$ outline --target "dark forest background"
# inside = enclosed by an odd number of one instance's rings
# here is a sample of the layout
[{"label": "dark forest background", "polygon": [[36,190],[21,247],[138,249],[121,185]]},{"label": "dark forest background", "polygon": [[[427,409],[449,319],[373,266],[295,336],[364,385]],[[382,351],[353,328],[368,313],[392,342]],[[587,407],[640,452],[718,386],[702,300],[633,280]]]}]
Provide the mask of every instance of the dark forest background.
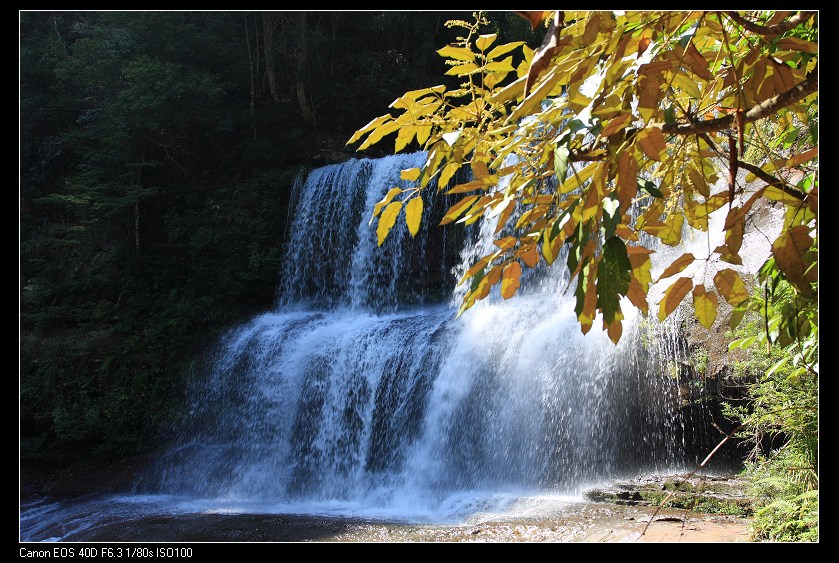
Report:
[{"label": "dark forest background", "polygon": [[[454,40],[458,30],[445,27],[447,19],[471,19],[466,12],[20,12],[20,432],[22,460],[69,460],[81,457],[130,455],[151,449],[180,406],[185,382],[203,350],[225,329],[273,305],[283,251],[290,193],[296,176],[313,167],[361,156],[344,147],[349,137],[405,91],[441,83],[446,68],[435,50]],[[510,13],[489,14],[500,37],[540,43],[526,22]]]}]

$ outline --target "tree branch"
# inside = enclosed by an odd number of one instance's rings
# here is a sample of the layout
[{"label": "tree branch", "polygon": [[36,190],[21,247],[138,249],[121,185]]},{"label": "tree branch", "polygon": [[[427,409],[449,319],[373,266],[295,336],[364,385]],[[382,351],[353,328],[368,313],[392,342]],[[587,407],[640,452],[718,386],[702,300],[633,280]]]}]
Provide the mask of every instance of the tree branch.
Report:
[{"label": "tree branch", "polygon": [[[808,194],[788,185],[785,181],[775,177],[761,169],[761,168],[745,161],[739,160],[737,162],[738,168],[742,168],[749,171],[769,185],[779,189],[801,201],[803,201],[807,198]],[[728,155],[724,154],[716,145],[710,137],[705,134],[701,134],[703,139],[719,157],[728,160]]]},{"label": "tree branch", "polygon": [[768,184],[781,190],[787,194],[801,201],[804,201],[808,194],[790,186],[782,180],[778,179],[764,171],[757,166],[743,161],[738,161],[739,167],[747,170]]},{"label": "tree branch", "polygon": [[762,35],[776,35],[787,31],[808,20],[817,13],[814,11],[803,11],[793,16],[788,20],[772,26],[763,26],[755,23],[745,18],[735,11],[726,11],[725,14],[736,23],[748,31]]},{"label": "tree branch", "polygon": [[[787,91],[764,101],[748,110],[744,115],[744,123],[753,122],[773,114],[776,111],[794,103],[818,91],[818,66],[816,66],[803,81]],[[709,133],[731,128],[733,127],[734,115],[730,114],[719,118],[695,122],[678,124],[678,123],[664,125],[662,129],[664,133],[671,135],[684,135]]]}]

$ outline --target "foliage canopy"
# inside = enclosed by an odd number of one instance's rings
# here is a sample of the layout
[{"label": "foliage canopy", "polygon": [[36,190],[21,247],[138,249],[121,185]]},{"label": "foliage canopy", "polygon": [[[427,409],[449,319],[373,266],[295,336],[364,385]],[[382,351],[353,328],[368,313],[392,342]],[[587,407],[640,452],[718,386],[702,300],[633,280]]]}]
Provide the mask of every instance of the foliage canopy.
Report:
[{"label": "foliage canopy", "polygon": [[[523,268],[559,260],[561,247],[576,287],[576,313],[583,332],[588,332],[598,314],[614,343],[622,336],[622,296],[646,314],[652,283],[677,276],[695,262],[705,264],[696,275],[678,277],[663,293],[657,313],[663,321],[690,293],[697,319],[708,329],[715,322],[721,298],[733,307],[729,324],[737,326],[749,304],[739,253],[758,201],[784,209],[783,227],[771,246],[774,263],[796,294],[811,300],[817,292],[818,147],[818,24],[814,12],[519,12],[536,27],[549,24],[542,46],[533,51],[523,42],[500,43],[497,35],[480,33],[487,20],[477,12],[473,22],[451,21],[447,25],[464,29],[457,41],[438,50],[450,68],[445,74],[463,78],[459,88],[451,90],[442,85],[407,92],[389,105],[393,111],[374,119],[351,137],[361,151],[394,133],[396,153],[415,143],[428,152],[423,167],[402,171],[402,178],[415,183],[411,190],[391,190],[373,211],[380,245],[402,211],[412,234],[422,214],[421,198],[433,177],[439,190],[462,195],[440,222],[470,224],[483,217],[497,217],[495,251],[477,260],[459,281],[469,284],[459,314],[487,295],[496,284],[505,300],[517,293]],[[681,254],[653,281],[650,257],[657,243],[678,246],[687,228],[708,232],[710,214],[725,207],[724,242],[702,255]],[[451,186],[451,181],[460,168],[471,168],[472,180]]]}]

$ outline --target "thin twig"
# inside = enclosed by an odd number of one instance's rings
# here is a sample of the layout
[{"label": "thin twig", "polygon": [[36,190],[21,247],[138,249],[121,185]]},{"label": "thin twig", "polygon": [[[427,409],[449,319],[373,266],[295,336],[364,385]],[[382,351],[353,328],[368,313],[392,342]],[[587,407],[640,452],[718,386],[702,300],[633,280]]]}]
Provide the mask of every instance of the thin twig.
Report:
[{"label": "thin twig", "polygon": [[813,17],[816,13],[815,11],[803,11],[793,16],[788,20],[772,26],[764,26],[755,23],[745,18],[735,11],[726,11],[725,14],[736,23],[748,31],[762,35],[776,35],[787,31],[808,20]]}]

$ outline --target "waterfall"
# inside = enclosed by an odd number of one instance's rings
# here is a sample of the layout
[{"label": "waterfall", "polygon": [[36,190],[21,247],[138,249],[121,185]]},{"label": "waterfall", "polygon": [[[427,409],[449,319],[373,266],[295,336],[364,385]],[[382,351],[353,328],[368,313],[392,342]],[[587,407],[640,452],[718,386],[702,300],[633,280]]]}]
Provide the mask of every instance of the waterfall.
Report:
[{"label": "waterfall", "polygon": [[189,404],[175,440],[143,487],[163,493],[313,507],[331,503],[356,510],[387,511],[394,514],[450,516],[486,500],[544,493],[577,495],[588,483],[646,472],[691,469],[707,452],[706,443],[696,443],[695,421],[679,407],[679,380],[662,367],[678,345],[675,340],[641,338],[651,330],[625,305],[624,337],[615,347],[596,323],[589,335],[581,334],[574,312],[573,288],[567,289],[567,274],[559,263],[532,273],[515,300],[489,297],[456,320],[455,276],[491,240],[495,219],[489,219],[465,236],[437,226],[448,202],[438,195],[428,201],[421,231],[411,238],[401,216],[385,243],[377,248],[374,224],[368,224],[372,207],[392,186],[408,187],[399,180],[399,170],[422,165],[423,153],[374,159],[359,159],[314,170],[295,187],[296,204],[280,282],[278,306],[228,333],[215,349],[208,369],[192,381]]}]

